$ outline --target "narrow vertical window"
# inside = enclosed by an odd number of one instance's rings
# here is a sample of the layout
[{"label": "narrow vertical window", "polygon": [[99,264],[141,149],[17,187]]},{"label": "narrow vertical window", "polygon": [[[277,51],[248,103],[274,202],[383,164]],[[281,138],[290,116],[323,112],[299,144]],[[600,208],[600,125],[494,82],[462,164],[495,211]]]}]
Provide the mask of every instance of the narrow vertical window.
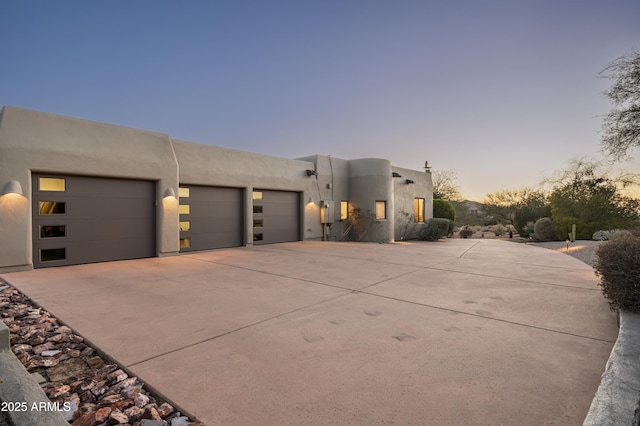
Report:
[{"label": "narrow vertical window", "polygon": [[386,219],[386,201],[376,201],[376,205],[375,212],[376,219]]},{"label": "narrow vertical window", "polygon": [[340,211],[340,219],[343,220],[347,220],[348,218],[348,201],[346,201],[342,200],[340,206],[341,210]]},{"label": "narrow vertical window", "polygon": [[415,222],[424,222],[425,220],[424,214],[425,212],[425,199],[423,198],[415,198],[414,201],[414,216]]}]

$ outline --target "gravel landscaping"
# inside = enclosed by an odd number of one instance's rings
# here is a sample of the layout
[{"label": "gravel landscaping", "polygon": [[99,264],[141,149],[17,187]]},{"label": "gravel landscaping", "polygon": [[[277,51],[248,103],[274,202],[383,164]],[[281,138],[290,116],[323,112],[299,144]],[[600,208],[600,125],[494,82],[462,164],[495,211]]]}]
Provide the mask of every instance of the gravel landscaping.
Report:
[{"label": "gravel landscaping", "polygon": [[201,423],[191,421],[175,409],[173,404],[163,400],[145,389],[144,384],[137,377],[131,377],[119,366],[100,354],[77,334],[44,309],[34,304],[31,300],[0,278],[0,317],[9,329],[11,348],[17,358],[40,385],[49,399],[69,409],[62,412],[64,419],[75,426],[114,425],[151,426],[195,426]]},{"label": "gravel landscaping", "polygon": [[602,241],[580,240],[573,243],[570,242],[567,248],[567,243],[564,241],[526,243],[542,247],[567,254],[593,267],[597,258],[596,253],[598,248]]}]

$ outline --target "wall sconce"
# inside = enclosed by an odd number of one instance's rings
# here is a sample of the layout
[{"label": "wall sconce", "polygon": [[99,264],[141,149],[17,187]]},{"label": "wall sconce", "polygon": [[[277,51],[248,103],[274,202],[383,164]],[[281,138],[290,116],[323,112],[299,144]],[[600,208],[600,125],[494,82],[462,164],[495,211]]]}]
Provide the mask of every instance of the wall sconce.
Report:
[{"label": "wall sconce", "polygon": [[23,195],[22,188],[19,182],[15,180],[11,180],[6,183],[3,189],[2,194],[2,195],[15,194],[19,195]]},{"label": "wall sconce", "polygon": [[318,175],[317,171],[313,170],[306,169],[308,170],[306,170],[307,176],[311,177],[309,176],[318,176]]},{"label": "wall sconce", "polygon": [[407,179],[405,181],[406,184],[414,184],[415,182],[413,180]]},{"label": "wall sconce", "polygon": [[165,190],[163,198],[165,199],[168,198],[176,198],[176,195],[174,190],[170,187]]},{"label": "wall sconce", "polygon": [[312,198],[313,197],[309,196],[307,204],[312,204],[314,203]]},{"label": "wall sconce", "polygon": [[392,172],[392,177],[402,177],[399,173],[395,172]]}]

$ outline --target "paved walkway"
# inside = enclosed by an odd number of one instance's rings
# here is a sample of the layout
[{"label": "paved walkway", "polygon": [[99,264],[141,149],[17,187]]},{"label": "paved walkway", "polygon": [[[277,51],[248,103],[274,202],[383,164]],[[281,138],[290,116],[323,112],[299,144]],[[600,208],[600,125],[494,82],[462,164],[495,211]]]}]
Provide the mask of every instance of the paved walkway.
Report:
[{"label": "paved walkway", "polygon": [[512,425],[580,425],[586,415],[617,334],[616,317],[601,294],[591,267],[571,257],[542,248],[493,240],[448,240],[431,243],[367,244],[320,242],[301,242],[193,253],[179,256],[75,266],[7,274],[3,277],[147,382],[208,425],[343,424]]}]

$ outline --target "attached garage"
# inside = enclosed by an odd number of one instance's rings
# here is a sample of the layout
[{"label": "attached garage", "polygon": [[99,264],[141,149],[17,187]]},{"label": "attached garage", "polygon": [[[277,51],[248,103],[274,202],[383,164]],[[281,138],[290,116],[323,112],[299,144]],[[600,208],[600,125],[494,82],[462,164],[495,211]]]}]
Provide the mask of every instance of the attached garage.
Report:
[{"label": "attached garage", "polygon": [[33,263],[35,268],[150,257],[156,256],[156,197],[155,182],[149,181],[80,176],[65,176],[33,173],[32,177],[33,227]]},{"label": "attached garage", "polygon": [[300,216],[301,212],[300,203],[300,193],[287,191],[260,190],[256,189],[253,193],[253,241],[255,245],[283,242],[296,241],[300,241]]},{"label": "attached garage", "polygon": [[181,184],[179,189],[180,237],[180,251],[193,251],[243,246],[243,222],[244,218],[243,199],[244,190],[240,188],[218,187],[187,185]]}]

